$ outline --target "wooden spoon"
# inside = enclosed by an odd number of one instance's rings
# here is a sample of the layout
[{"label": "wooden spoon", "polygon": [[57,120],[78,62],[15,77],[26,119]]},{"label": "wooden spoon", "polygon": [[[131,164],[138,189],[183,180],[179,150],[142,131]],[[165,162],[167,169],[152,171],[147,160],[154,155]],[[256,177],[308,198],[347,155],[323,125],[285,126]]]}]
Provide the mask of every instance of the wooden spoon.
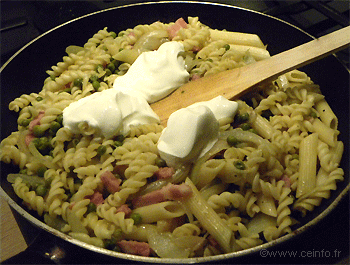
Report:
[{"label": "wooden spoon", "polygon": [[279,76],[287,72],[311,63],[317,60],[325,57],[344,48],[350,44],[350,26],[348,26],[309,42],[273,56],[267,59],[235,69],[229,70],[193,81],[187,83],[162,100],[151,104],[152,109],[160,116],[161,124],[165,126],[170,114],[177,110],[188,106],[196,102],[205,101],[209,100],[221,95],[229,99],[235,99],[252,90],[254,86],[264,81],[276,79]]}]

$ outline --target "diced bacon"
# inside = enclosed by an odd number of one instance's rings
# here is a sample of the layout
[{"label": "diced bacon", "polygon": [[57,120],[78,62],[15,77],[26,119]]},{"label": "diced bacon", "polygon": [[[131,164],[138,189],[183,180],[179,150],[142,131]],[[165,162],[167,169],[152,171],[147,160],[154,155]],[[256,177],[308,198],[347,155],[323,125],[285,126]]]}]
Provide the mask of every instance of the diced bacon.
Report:
[{"label": "diced bacon", "polygon": [[121,205],[118,209],[117,207],[116,213],[120,212],[124,212],[125,214],[125,216],[129,216],[130,215],[132,211],[127,204],[125,204]]},{"label": "diced bacon", "polygon": [[187,28],[187,24],[183,18],[179,18],[173,25],[167,28],[167,32],[168,32],[170,39],[173,39],[176,35],[178,31],[182,28]]},{"label": "diced bacon", "polygon": [[70,88],[72,83],[73,82],[71,82],[67,83],[64,87],[64,89]]},{"label": "diced bacon", "polygon": [[215,238],[211,235],[209,235],[208,238],[207,238],[210,245],[216,248],[220,246],[219,245]]},{"label": "diced bacon", "polygon": [[193,81],[197,80],[201,78],[201,76],[197,74],[194,74],[191,79],[191,81]]},{"label": "diced bacon", "polygon": [[282,179],[285,183],[284,184],[285,187],[290,188],[291,186],[291,182],[289,177],[285,175],[283,175]]},{"label": "diced bacon", "polygon": [[40,120],[44,117],[45,113],[44,111],[40,111],[37,117],[30,122],[28,129],[31,131],[32,131],[34,126],[37,125],[41,124],[40,123]]},{"label": "diced bacon", "polygon": [[124,240],[122,240],[116,243],[121,248],[122,252],[129,254],[138,255],[147,257],[150,256],[151,250],[151,249],[148,243],[129,240],[130,241]]},{"label": "diced bacon", "polygon": [[176,184],[169,183],[168,185],[160,189],[146,194],[136,198],[132,201],[134,207],[136,208],[145,206],[170,200],[180,200],[184,198],[188,197],[192,194],[192,190],[191,189],[187,184],[183,183],[179,185],[174,185]]},{"label": "diced bacon", "polygon": [[116,178],[113,174],[113,173],[109,171],[105,171],[101,176],[101,180],[108,192],[113,194],[114,193],[119,191],[120,189],[121,179]]},{"label": "diced bacon", "polygon": [[196,46],[192,47],[192,51],[194,52],[197,52],[201,50],[201,48]]},{"label": "diced bacon", "polygon": [[97,206],[103,203],[104,201],[103,194],[98,191],[93,191],[95,192],[91,195],[87,196],[84,197],[91,200],[90,201],[96,205]]},{"label": "diced bacon", "polygon": [[30,133],[26,135],[25,138],[25,143],[28,147],[30,143],[35,137],[32,133],[31,133]]},{"label": "diced bacon", "polygon": [[162,167],[164,168],[159,168],[154,174],[157,178],[158,179],[167,179],[172,177],[175,173],[175,169],[171,167]]},{"label": "diced bacon", "polygon": [[113,173],[115,173],[121,176],[124,176],[125,171],[128,167],[128,165],[116,165],[113,170]]}]

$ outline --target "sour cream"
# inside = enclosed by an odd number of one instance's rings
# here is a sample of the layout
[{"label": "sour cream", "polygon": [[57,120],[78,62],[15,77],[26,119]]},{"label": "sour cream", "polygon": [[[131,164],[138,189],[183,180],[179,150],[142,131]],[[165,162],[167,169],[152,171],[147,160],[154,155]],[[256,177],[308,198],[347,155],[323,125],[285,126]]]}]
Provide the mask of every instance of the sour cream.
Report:
[{"label": "sour cream", "polygon": [[63,124],[74,133],[84,132],[89,134],[93,134],[97,136],[103,136],[107,139],[119,134],[125,134],[129,131],[130,125],[153,123],[159,122],[159,118],[153,111],[147,102],[144,98],[131,95],[115,89],[110,89],[100,92],[96,92],[90,95],[70,104],[63,112]]},{"label": "sour cream", "polygon": [[167,42],[161,45],[158,50],[142,53],[132,65],[125,75],[117,78],[114,83],[114,88],[119,89],[121,87],[139,92],[149,103],[155,102],[167,96],[177,88],[185,83],[189,81],[189,74],[185,68],[185,63],[183,57],[179,56],[180,52],[184,51],[183,44],[173,41],[171,42]]},{"label": "sour cream", "polygon": [[168,95],[180,86],[188,81],[189,75],[185,68],[185,63],[183,58],[178,54],[185,49],[182,44],[178,42],[166,42],[160,46],[157,51],[146,52],[142,53],[132,65],[125,75],[117,78],[113,84],[113,88],[100,92],[96,92],[91,95],[72,103],[63,110],[63,125],[68,128],[74,133],[87,133],[110,138],[118,134],[127,134],[131,125],[136,125],[154,123],[159,123],[159,118],[150,107],[148,103],[154,102]]},{"label": "sour cream", "polygon": [[161,158],[165,160],[168,166],[178,168],[182,165],[194,161],[209,151],[218,140],[219,126],[218,120],[227,117],[234,118],[238,108],[238,103],[233,101],[232,102],[221,96],[219,96],[209,101],[196,103],[186,108],[181,109],[171,114],[168,120],[167,126],[163,131],[158,142],[157,148],[160,154]]}]

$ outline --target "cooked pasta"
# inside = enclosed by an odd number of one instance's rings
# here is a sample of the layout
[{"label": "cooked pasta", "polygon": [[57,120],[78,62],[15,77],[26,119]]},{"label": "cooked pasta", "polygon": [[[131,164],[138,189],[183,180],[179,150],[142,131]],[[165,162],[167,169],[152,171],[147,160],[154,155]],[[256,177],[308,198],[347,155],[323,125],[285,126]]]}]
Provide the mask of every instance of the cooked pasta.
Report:
[{"label": "cooked pasta", "polygon": [[[317,85],[303,72],[295,70],[281,76],[274,81],[266,84],[248,100],[244,98],[238,100],[238,112],[235,117],[220,119],[219,139],[208,152],[192,163],[181,165],[175,169],[169,167],[160,157],[157,144],[164,128],[161,124],[132,125],[126,134],[115,135],[111,138],[97,137],[94,130],[85,123],[79,124],[81,133],[74,133],[62,125],[62,112],[69,104],[96,92],[112,88],[115,80],[126,73],[141,52],[157,49],[165,41],[177,41],[183,44],[185,51],[180,54],[184,58],[189,75],[192,80],[265,59],[271,56],[257,35],[214,29],[201,23],[198,17],[189,17],[188,22],[171,37],[169,29],[178,22],[156,22],[149,25],[140,25],[116,33],[105,27],[92,36],[82,47],[69,46],[63,59],[51,68],[40,92],[21,95],[9,104],[9,109],[18,113],[18,130],[2,140],[0,146],[0,158],[2,162],[16,164],[20,172],[8,176],[16,194],[30,210],[36,211],[46,223],[78,240],[100,247],[132,254],[175,258],[200,257],[232,252],[253,247],[288,234],[293,230],[292,211],[298,211],[305,215],[330,197],[330,193],[343,178],[344,173],[340,166],[344,145],[338,138],[338,120]],[[153,252],[127,252],[127,243],[142,248],[152,247]]]}]

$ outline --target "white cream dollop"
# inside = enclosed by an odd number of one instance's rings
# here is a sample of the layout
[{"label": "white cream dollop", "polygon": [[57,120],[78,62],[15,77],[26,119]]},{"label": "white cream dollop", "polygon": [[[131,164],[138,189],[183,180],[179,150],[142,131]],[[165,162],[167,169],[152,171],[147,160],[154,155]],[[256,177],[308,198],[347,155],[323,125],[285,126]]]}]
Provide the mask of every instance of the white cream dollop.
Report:
[{"label": "white cream dollop", "polygon": [[165,160],[168,166],[177,168],[186,163],[194,161],[209,151],[218,139],[219,128],[219,124],[218,120],[223,118],[230,117],[233,119],[238,109],[238,103],[233,101],[228,100],[221,96],[220,96],[208,101],[196,103],[186,108],[181,109],[171,114],[168,120],[167,126],[163,131],[158,142],[157,147],[160,154],[161,158]]},{"label": "white cream dollop", "polygon": [[151,123],[155,123],[159,122],[159,118],[153,111],[147,102],[144,98],[127,94],[115,89],[109,89],[101,92],[96,92],[90,95],[70,104],[63,112],[63,125],[68,128],[74,133],[78,133],[82,132],[94,134],[97,136],[103,136],[106,138],[110,138],[118,134],[126,134],[131,125]]},{"label": "white cream dollop", "polygon": [[183,84],[188,81],[189,74],[185,69],[185,64],[182,57],[177,55],[184,50],[183,46],[180,42],[171,41],[161,45],[157,51],[145,52],[141,54],[131,66],[127,73],[123,76],[116,78],[112,88],[101,92],[96,92],[71,104],[63,110],[63,124],[74,133],[88,133],[107,138],[110,138],[118,134],[127,134],[130,129],[130,125],[136,125],[154,123],[159,123],[159,118],[154,112],[148,103],[156,101],[166,96]]},{"label": "white cream dollop", "polygon": [[183,57],[179,56],[179,53],[184,50],[183,44],[173,41],[171,42],[167,42],[161,45],[158,50],[142,53],[132,65],[125,75],[117,78],[114,83],[114,88],[125,87],[123,88],[135,90],[140,93],[150,104],[163,98],[185,83],[189,81],[189,74],[185,68],[185,63]]},{"label": "white cream dollop", "polygon": [[181,109],[171,114],[168,120],[167,126],[163,131],[157,145],[160,156],[166,161],[168,166],[176,168],[179,165],[190,162],[194,160],[207,151],[214,145],[217,140],[219,124],[211,110],[205,106],[191,107]]}]

